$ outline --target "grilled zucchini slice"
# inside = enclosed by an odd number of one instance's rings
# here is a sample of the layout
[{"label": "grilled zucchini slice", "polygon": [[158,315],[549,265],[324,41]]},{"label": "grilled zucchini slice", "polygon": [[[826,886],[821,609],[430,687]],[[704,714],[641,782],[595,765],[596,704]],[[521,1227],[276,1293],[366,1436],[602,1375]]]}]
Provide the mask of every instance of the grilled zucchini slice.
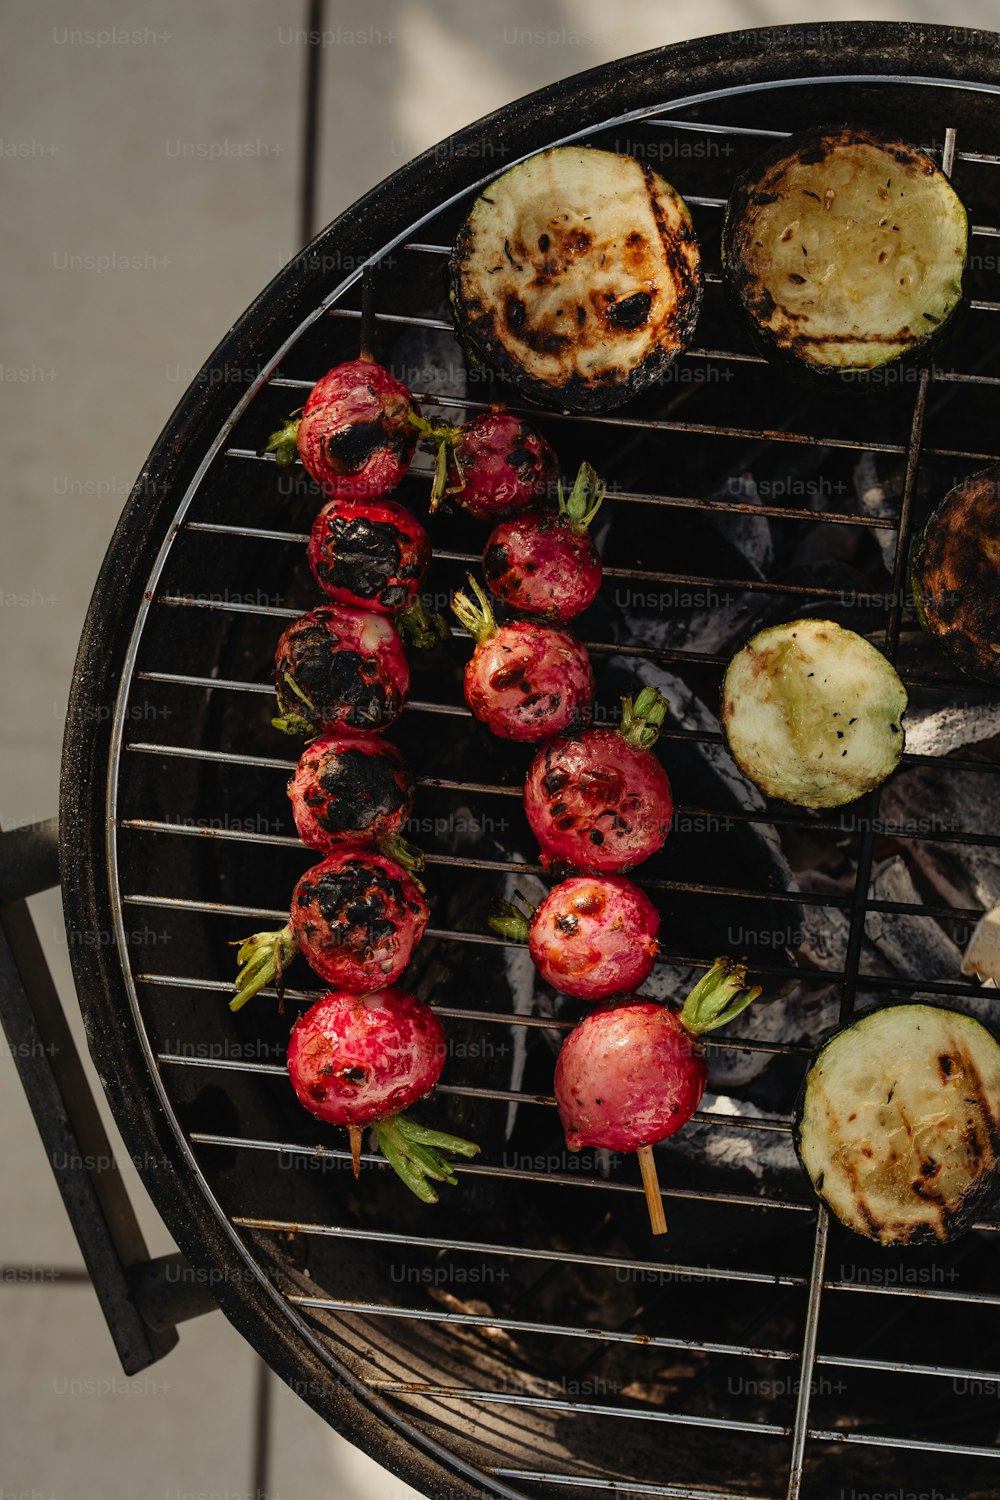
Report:
[{"label": "grilled zucchini slice", "polygon": [[686,203],[662,177],[631,156],[576,145],[547,149],[509,169],[485,188],[458,233],[450,263],[452,305],[459,334],[470,355],[535,399],[581,412],[617,406],[658,378],[693,337],[703,290],[700,252]]},{"label": "grilled zucchini slice", "polygon": [[925,629],[964,671],[989,681],[1000,682],[1000,464],[986,469],[955,486],[932,515],[914,547],[911,560],[911,583],[918,616]]},{"label": "grilled zucchini slice", "polygon": [[767,795],[810,808],[835,807],[851,802],[884,780],[899,763],[905,738],[900,719],[907,705],[907,692],[890,662],[861,636],[829,620],[799,619],[765,629],[752,638],[730,662],[722,687],[722,725],[732,754],[742,772]]},{"label": "grilled zucchini slice", "polygon": [[964,1014],[935,1006],[907,1004],[870,1011],[836,1033],[819,1050],[805,1078],[797,1106],[794,1139],[799,1158],[818,1195],[846,1226],[886,1246],[950,1240],[970,1227],[997,1196],[1000,1179],[1000,1044],[980,1022]]},{"label": "grilled zucchini slice", "polygon": [[880,140],[867,130],[846,126],[797,136],[775,148],[737,182],[728,203],[723,232],[723,268],[762,349],[824,373],[868,372],[906,355],[927,354],[960,304],[969,232],[967,211],[943,172],[923,153],[900,140]]}]

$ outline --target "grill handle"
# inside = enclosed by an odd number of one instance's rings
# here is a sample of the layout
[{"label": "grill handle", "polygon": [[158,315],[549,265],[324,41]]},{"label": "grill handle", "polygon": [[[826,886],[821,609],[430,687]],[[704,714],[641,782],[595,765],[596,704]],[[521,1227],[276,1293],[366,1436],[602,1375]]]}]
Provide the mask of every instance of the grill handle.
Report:
[{"label": "grill handle", "polygon": [[56,819],[0,835],[0,1023],[124,1371],[131,1375],[162,1359],[179,1341],[174,1324],[217,1305],[192,1271],[182,1269],[180,1256],[150,1259],[24,897],[59,884]]}]

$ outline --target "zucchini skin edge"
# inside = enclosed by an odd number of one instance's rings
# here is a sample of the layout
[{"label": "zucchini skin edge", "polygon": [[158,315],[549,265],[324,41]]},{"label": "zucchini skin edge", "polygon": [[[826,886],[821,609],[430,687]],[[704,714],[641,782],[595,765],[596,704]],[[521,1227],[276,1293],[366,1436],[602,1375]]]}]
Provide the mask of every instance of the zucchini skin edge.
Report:
[{"label": "zucchini skin edge", "polygon": [[[921,570],[926,545],[932,528],[936,525],[948,525],[943,514],[957,492],[980,481],[990,481],[1000,497],[1000,463],[994,463],[974,472],[949,489],[933,510],[911,542],[908,563],[908,577],[916,615],[921,628],[942,654],[966,676],[976,681],[993,684],[1000,683],[1000,657],[997,657],[997,670],[992,673],[979,668],[973,653],[956,650],[947,637],[938,632],[927,617],[921,585]],[[998,498],[998,514],[1000,514],[1000,498]],[[978,587],[986,587],[981,579]]]}]

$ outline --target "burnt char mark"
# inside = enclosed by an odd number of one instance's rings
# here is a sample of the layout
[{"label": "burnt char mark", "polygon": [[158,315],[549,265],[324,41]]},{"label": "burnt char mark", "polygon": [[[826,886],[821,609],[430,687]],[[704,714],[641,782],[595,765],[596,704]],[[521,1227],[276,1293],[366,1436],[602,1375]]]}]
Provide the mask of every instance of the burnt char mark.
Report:
[{"label": "burnt char mark", "polygon": [[492,543],[485,551],[483,561],[483,569],[486,580],[489,584],[496,584],[506,573],[510,565],[509,555],[505,547],[500,543]]},{"label": "burnt char mark", "polygon": [[524,302],[512,293],[505,298],[504,309],[504,316],[508,328],[517,335],[521,335],[525,328],[526,316],[526,310]]},{"label": "burnt char mark", "polygon": [[346,950],[362,960],[392,938],[404,920],[407,909],[402,884],[374,865],[360,859],[347,862],[341,869],[326,871],[314,881],[303,878],[297,889],[296,904],[313,916],[313,945],[324,950],[335,949]]},{"label": "burnt char mark", "polygon": [[407,420],[409,406],[401,397],[393,395],[384,397],[370,388],[372,404],[378,407],[378,413],[367,421],[350,421],[323,434],[322,446],[330,468],[337,474],[347,476],[359,473],[380,450],[386,450],[402,458],[412,453],[416,439],[416,431]]},{"label": "burnt char mark", "polygon": [[552,761],[553,751],[551,747],[546,752],[545,767],[546,767],[542,782],[543,790],[548,797],[555,798],[567,785],[569,778],[568,773],[560,766]]},{"label": "burnt char mark", "polygon": [[539,467],[538,454],[526,446],[516,446],[509,449],[505,455],[507,464],[518,473],[526,476],[531,474]]},{"label": "burnt char mark", "polygon": [[857,1170],[849,1158],[845,1158],[841,1165],[851,1187],[853,1204],[859,1216],[866,1226],[867,1232],[872,1238],[879,1239],[885,1226],[878,1220],[869,1207],[860,1186]]},{"label": "burnt char mark", "polygon": [[[284,711],[304,716],[317,727],[342,719],[353,728],[367,729],[390,722],[399,707],[396,685],[379,680],[377,661],[340,646],[335,636],[321,625],[309,624],[286,640],[286,647],[276,664],[279,701]],[[310,703],[305,702],[284,684],[285,673],[289,673]]]},{"label": "burnt char mark", "polygon": [[390,601],[381,598],[384,589],[394,586],[406,547],[406,539],[397,527],[390,523],[373,521],[363,516],[340,515],[328,516],[320,555],[315,566],[321,584],[348,590],[365,599],[379,600],[388,606]]},{"label": "burnt char mark", "polygon": [[313,811],[320,826],[330,832],[364,832],[396,813],[408,814],[412,801],[400,783],[398,768],[386,755],[365,753],[355,749],[345,749],[328,756],[317,770],[317,785],[323,796]]},{"label": "burnt char mark", "polygon": [[638,292],[620,301],[612,302],[607,309],[606,316],[609,323],[615,328],[625,330],[639,329],[648,320],[652,304],[652,295],[647,292]]},{"label": "burnt char mark", "polygon": [[358,473],[386,443],[386,427],[382,418],[376,418],[366,422],[349,423],[332,431],[324,437],[323,446],[329,467],[335,474],[347,476]]},{"label": "burnt char mark", "polygon": [[643,162],[641,168],[646,188],[649,205],[658,233],[663,254],[677,297],[676,305],[664,329],[664,334],[671,335],[682,345],[693,335],[702,296],[702,274],[699,259],[693,269],[684,250],[694,237],[685,223],[673,229],[668,223],[658,196],[656,174]]},{"label": "burnt char mark", "polygon": [[527,695],[532,694],[532,685],[524,663],[516,663],[509,666],[499,668],[490,675],[489,681],[492,688],[499,692],[512,687]]}]

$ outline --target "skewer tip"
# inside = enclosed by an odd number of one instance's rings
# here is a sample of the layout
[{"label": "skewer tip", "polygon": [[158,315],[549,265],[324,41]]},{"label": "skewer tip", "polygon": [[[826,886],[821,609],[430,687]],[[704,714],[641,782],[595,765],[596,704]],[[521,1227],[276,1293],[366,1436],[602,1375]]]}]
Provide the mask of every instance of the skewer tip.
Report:
[{"label": "skewer tip", "polygon": [[659,1235],[667,1232],[667,1227],[655,1160],[652,1147],[647,1145],[638,1148],[637,1154],[639,1162],[649,1215],[651,1230],[654,1235]]}]

